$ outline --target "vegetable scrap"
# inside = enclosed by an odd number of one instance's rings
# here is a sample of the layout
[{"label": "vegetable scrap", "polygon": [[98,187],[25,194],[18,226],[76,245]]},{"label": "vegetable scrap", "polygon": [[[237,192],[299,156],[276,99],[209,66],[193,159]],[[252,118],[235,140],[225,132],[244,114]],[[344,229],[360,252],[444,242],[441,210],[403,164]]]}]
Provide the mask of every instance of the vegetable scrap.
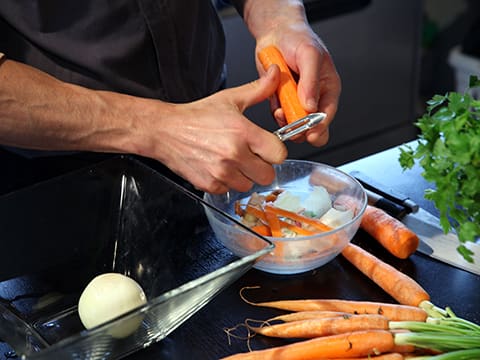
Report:
[{"label": "vegetable scrap", "polygon": [[236,214],[241,217],[241,222],[263,236],[283,237],[287,238],[312,235],[316,233],[326,232],[343,225],[353,219],[355,209],[339,204],[333,204],[330,195],[323,186],[315,186],[305,199],[286,190],[278,189],[265,194],[253,193],[249,198],[236,201],[234,206]]}]

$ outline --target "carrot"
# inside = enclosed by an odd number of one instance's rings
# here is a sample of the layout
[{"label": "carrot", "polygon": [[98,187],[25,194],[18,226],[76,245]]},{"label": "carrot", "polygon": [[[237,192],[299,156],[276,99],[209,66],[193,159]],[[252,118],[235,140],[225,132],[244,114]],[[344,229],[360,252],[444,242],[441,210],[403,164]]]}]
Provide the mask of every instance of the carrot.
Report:
[{"label": "carrot", "polygon": [[297,90],[297,85],[288,66],[279,50],[274,46],[267,46],[259,51],[258,57],[265,70],[274,64],[278,65],[281,72],[280,79],[280,83],[276,93],[288,124],[300,119],[308,115],[308,112],[303,107],[298,99]]},{"label": "carrot", "polygon": [[388,353],[376,356],[370,356],[358,358],[334,358],[336,359],[331,358],[327,359],[328,358],[319,358],[316,360],[404,360],[404,356],[400,353],[394,352],[390,353]]},{"label": "carrot", "polygon": [[273,308],[290,311],[338,311],[353,314],[377,314],[382,315],[393,321],[425,321],[427,317],[427,312],[420,307],[378,302],[329,299],[314,299],[292,300],[281,300],[255,303],[247,300],[243,294],[244,290],[256,287],[245,287],[240,291],[240,295],[243,300],[251,305],[265,307]]},{"label": "carrot", "polygon": [[290,211],[277,207],[267,204],[265,206],[265,210],[271,211],[271,212],[283,217],[289,218],[298,222],[309,225],[317,229],[325,232],[332,230],[332,228],[324,224],[319,221],[309,217]]},{"label": "carrot", "polygon": [[350,243],[342,250],[342,255],[351,263],[400,303],[404,305],[417,306],[423,301],[431,299],[429,294],[414,280],[378,258],[354,244]]},{"label": "carrot", "polygon": [[382,210],[368,204],[367,207],[362,217],[361,228],[363,229],[373,237],[385,248],[396,257],[403,259],[407,258],[418,249],[419,239],[417,235],[397,219],[391,216]]},{"label": "carrot", "polygon": [[348,316],[301,320],[285,323],[260,326],[252,326],[247,323],[249,329],[258,334],[271,337],[288,338],[311,338],[331,335],[363,330],[389,330],[389,321],[386,317],[379,315],[370,315],[348,315]]},{"label": "carrot", "polygon": [[255,360],[267,360],[271,359],[280,360],[286,359],[290,360],[329,359],[366,357],[371,355],[384,353],[392,350],[395,344],[393,335],[389,331],[381,330],[369,330],[367,331],[359,331],[342,334],[319,337],[286,345],[262,350],[253,351],[246,353],[242,353],[226,357],[222,360],[238,360],[242,359]]},{"label": "carrot", "polygon": [[313,319],[329,318],[334,317],[340,317],[350,315],[349,313],[336,311],[299,311],[291,313],[279,315],[269,319],[267,322],[276,321],[281,321],[286,322],[302,320]]}]

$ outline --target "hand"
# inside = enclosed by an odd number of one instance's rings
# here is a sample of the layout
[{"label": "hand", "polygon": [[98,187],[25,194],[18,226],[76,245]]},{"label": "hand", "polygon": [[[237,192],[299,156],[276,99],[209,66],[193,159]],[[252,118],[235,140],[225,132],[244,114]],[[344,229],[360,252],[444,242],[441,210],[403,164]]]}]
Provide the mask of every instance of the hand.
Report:
[{"label": "hand", "polygon": [[238,87],[221,91],[209,97],[187,104],[172,105],[167,118],[157,123],[155,113],[155,101],[149,101],[149,114],[143,114],[142,118],[148,121],[144,126],[141,136],[144,145],[141,154],[161,161],[172,170],[190,182],[199,189],[211,193],[222,193],[232,189],[246,192],[255,183],[266,185],[271,183],[275,176],[272,164],[282,163],[287,155],[286,147],[275,135],[259,127],[242,115],[245,109],[272,96],[279,83],[279,69],[273,66],[267,73],[258,80]]},{"label": "hand", "polygon": [[[327,144],[329,136],[328,125],[332,122],[337,110],[338,102],[341,90],[341,82],[331,57],[324,44],[311,28],[306,19],[302,5],[291,2],[282,3],[266,2],[250,2],[252,9],[246,12],[249,26],[257,41],[257,51],[268,45],[275,45],[282,53],[291,70],[298,76],[298,98],[307,112],[324,112],[328,115],[325,120],[316,127],[310,130],[303,136],[296,139],[297,142],[306,140],[314,146],[321,146]],[[280,126],[285,125],[285,119],[275,95],[271,100],[272,111]],[[266,25],[264,20],[254,17],[260,10],[253,11],[253,7],[267,6],[266,3],[270,3],[270,9],[268,14],[269,20]],[[261,75],[264,71],[257,57],[257,67]]]}]

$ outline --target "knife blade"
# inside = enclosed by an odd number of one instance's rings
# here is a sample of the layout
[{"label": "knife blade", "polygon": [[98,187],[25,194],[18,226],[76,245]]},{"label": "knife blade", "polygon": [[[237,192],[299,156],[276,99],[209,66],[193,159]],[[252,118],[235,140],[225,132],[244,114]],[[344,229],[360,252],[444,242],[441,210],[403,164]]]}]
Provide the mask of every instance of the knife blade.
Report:
[{"label": "knife blade", "polygon": [[457,251],[457,247],[461,244],[457,236],[453,231],[445,234],[441,226],[438,218],[419,206],[416,212],[406,212],[392,211],[394,204],[400,205],[390,199],[387,199],[374,191],[374,187],[370,186],[370,190],[366,190],[368,199],[370,204],[382,209],[390,215],[399,219],[410,229],[417,234],[420,240],[418,251],[437,260],[441,261],[450,265],[475,274],[480,275],[480,245],[472,242],[468,242],[463,244],[475,254],[472,255],[473,263],[466,261],[461,254]]}]

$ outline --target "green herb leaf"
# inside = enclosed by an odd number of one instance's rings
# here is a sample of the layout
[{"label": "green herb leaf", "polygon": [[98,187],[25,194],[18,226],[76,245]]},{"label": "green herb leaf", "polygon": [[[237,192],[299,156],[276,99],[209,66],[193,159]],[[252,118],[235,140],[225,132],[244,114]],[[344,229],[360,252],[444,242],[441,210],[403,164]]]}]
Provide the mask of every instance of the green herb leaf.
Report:
[{"label": "green herb leaf", "polygon": [[[473,241],[480,235],[480,100],[474,99],[468,92],[471,88],[480,86],[480,79],[476,76],[471,76],[469,88],[465,93],[451,92],[445,95],[435,95],[427,103],[426,113],[414,123],[420,130],[417,147],[405,146],[400,149],[399,163],[404,170],[412,168],[416,162],[423,168],[422,176],[428,181],[435,185],[435,189],[427,189],[424,198],[433,201],[440,214],[440,224],[445,232],[456,229],[460,242]],[[472,260],[471,251],[462,244],[458,249],[465,259]]]}]

